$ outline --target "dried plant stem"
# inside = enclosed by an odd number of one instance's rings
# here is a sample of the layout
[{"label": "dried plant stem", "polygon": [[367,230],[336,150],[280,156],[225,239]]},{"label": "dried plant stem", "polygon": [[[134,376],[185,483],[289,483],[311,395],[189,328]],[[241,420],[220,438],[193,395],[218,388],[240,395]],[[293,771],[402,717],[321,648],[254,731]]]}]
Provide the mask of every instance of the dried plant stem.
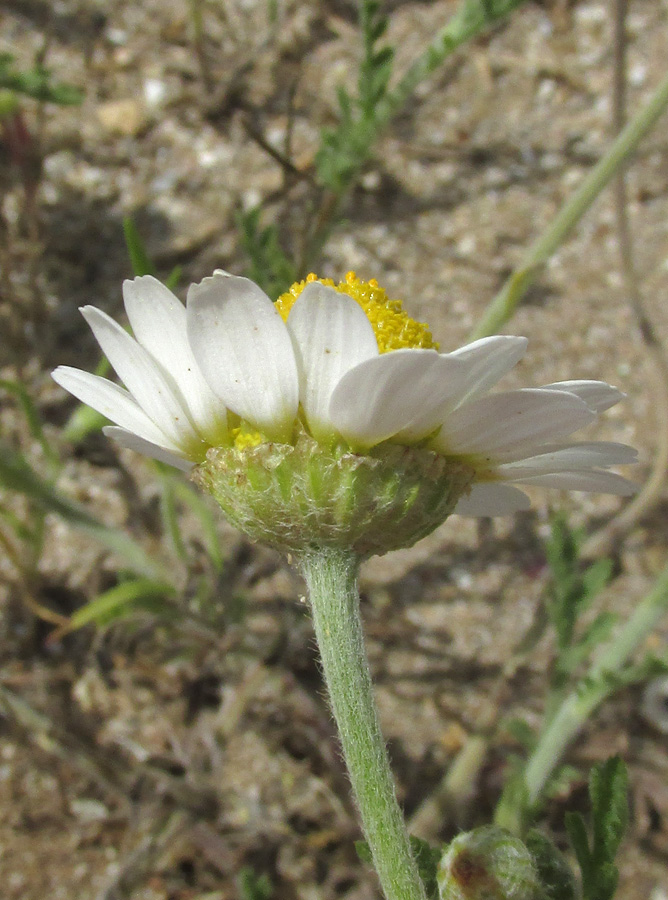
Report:
[{"label": "dried plant stem", "polygon": [[653,127],[668,105],[668,76],[667,74],[648,102],[622,131],[604,156],[588,174],[579,187],[561,208],[548,228],[531,247],[518,267],[506,282],[492,302],[471,336],[472,340],[495,333],[508,321],[545,263],[560,245],[611,180],[630,160],[640,142]]},{"label": "dried plant stem", "polygon": [[211,94],[214,88],[214,83],[206,51],[206,36],[204,24],[203,4],[203,0],[189,0],[191,24],[193,35],[193,47],[198,63],[200,78],[207,95]]},{"label": "dried plant stem", "polygon": [[148,832],[136,848],[124,861],[119,871],[97,896],[97,900],[130,900],[137,895],[137,889],[155,869],[163,855],[168,852],[170,847],[193,826],[191,813],[181,810],[168,809],[153,818]]},{"label": "dried plant stem", "polygon": [[357,583],[358,557],[350,551],[323,549],[306,553],[299,562],[308,586],[315,631],[332,709],[338,726],[342,748],[367,839],[386,900],[427,900],[411,849],[402,813],[398,805],[385,743],[380,730],[363,638]]}]

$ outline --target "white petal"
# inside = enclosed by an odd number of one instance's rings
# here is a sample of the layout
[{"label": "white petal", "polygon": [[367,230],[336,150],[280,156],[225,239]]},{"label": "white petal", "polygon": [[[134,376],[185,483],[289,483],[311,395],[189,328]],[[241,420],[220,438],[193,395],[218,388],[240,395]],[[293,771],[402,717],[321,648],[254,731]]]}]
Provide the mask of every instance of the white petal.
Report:
[{"label": "white petal", "polygon": [[529,509],[530,505],[530,498],[521,491],[508,485],[492,483],[479,483],[472,486],[471,493],[459,500],[453,514],[473,516],[502,516]]},{"label": "white petal", "polygon": [[285,441],[289,438],[297,412],[299,387],[297,369],[292,343],[285,324],[269,298],[249,279],[219,273],[189,288],[187,306],[187,324],[190,344],[204,376],[212,390],[233,411],[273,439]]},{"label": "white petal", "polygon": [[570,392],[581,398],[589,407],[597,413],[604,411],[624,399],[625,395],[617,389],[604,382],[598,381],[575,380],[556,383],[544,386],[548,390],[558,390]]},{"label": "white petal", "polygon": [[408,440],[416,440],[435,430],[440,421],[440,411],[458,388],[461,369],[459,362],[439,354],[435,350],[417,349],[403,349],[389,352],[363,362],[343,376],[333,392],[330,407],[330,418],[337,430],[352,446],[360,448],[370,447],[395,436]]},{"label": "white petal", "polygon": [[188,342],[185,307],[171,291],[151,275],[124,281],[123,288],[125,308],[136,339],[160,364],[164,372],[172,376],[195,423],[203,435],[215,441],[219,437],[225,417],[225,407],[212,392],[200,371]]},{"label": "white petal", "polygon": [[173,382],[164,375],[148,352],[142,347],[110,317],[94,307],[88,306],[81,310],[107,358],[136,401],[147,414],[174,443],[187,445],[198,438]]},{"label": "white petal", "polygon": [[316,438],[331,436],[333,429],[329,417],[329,409],[332,392],[345,373],[367,359],[378,356],[377,340],[370,322],[359,304],[352,298],[320,283],[314,282],[306,286],[290,311],[287,324],[292,339],[299,373],[300,399],[310,429]]},{"label": "white petal", "polygon": [[447,454],[477,454],[490,457],[490,463],[503,461],[514,456],[521,458],[533,454],[541,444],[561,439],[593,420],[595,415],[584,402],[570,393],[540,389],[524,389],[486,395],[456,409],[447,419],[433,443],[434,449]]},{"label": "white petal", "polygon": [[62,387],[83,402],[112,421],[146,440],[159,443],[176,450],[176,444],[171,442],[139,406],[129,393],[119,386],[99,376],[75,368],[60,366],[52,374],[53,379]]},{"label": "white petal", "polygon": [[497,335],[477,340],[446,355],[464,362],[467,367],[467,377],[457,404],[486,392],[498,382],[525,354],[528,342],[526,338],[517,336]]},{"label": "white petal", "polygon": [[136,434],[116,426],[107,426],[102,429],[106,436],[113,439],[123,447],[140,453],[143,455],[178,468],[184,471],[188,471],[192,468],[193,463],[174,453],[162,447],[143,439]]},{"label": "white petal", "polygon": [[519,477],[590,468],[607,468],[613,465],[634,464],[637,460],[637,451],[633,448],[623,444],[611,442],[586,442],[562,447],[547,447],[538,455],[497,467],[497,474],[508,480],[514,480]]},{"label": "white petal", "polygon": [[619,475],[608,471],[566,471],[549,474],[545,474],[516,478],[510,478],[513,482],[549,488],[608,493],[626,496],[634,494],[637,489],[636,485]]}]

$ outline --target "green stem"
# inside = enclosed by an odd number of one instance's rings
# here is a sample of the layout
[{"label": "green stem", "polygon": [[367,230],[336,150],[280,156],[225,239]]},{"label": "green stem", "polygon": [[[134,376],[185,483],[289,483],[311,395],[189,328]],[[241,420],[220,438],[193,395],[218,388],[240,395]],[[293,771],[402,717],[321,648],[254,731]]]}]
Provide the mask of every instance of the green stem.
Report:
[{"label": "green stem", "polygon": [[[548,780],[561,760],[566,750],[593,713],[619,686],[618,676],[623,673],[625,665],[635,650],[646,638],[668,609],[668,566],[659,577],[653,589],[640,603],[631,617],[617,635],[599,655],[576,687],[562,702],[543,733],[528,761],[524,775],[524,795],[521,802],[529,809],[538,801]],[[495,822],[514,831],[521,830],[522,812],[514,807],[512,802],[507,805],[501,802]]]},{"label": "green stem", "polygon": [[300,558],[299,563],[308,586],[315,631],[331,705],[339,730],[342,747],[366,836],[386,900],[427,900],[411,849],[402,813],[398,804],[385,743],[380,730],[364,643],[357,585],[358,557],[352,552],[333,549],[313,550]]},{"label": "green stem", "polygon": [[397,115],[413,96],[416,88],[450,57],[458,48],[507,16],[526,0],[463,0],[459,8],[443,28],[439,30],[427,48],[415,61],[405,73],[395,88],[379,102],[375,115],[375,120],[379,129]]},{"label": "green stem", "polygon": [[590,172],[576,191],[562,207],[548,228],[529,250],[519,267],[509,278],[488,308],[481,321],[470,336],[472,340],[495,333],[507,322],[530,286],[535,280],[539,270],[579,221],[614,175],[627,163],[640,142],[655,124],[668,105],[668,76],[666,76],[648,102],[621,132],[605,155]]}]

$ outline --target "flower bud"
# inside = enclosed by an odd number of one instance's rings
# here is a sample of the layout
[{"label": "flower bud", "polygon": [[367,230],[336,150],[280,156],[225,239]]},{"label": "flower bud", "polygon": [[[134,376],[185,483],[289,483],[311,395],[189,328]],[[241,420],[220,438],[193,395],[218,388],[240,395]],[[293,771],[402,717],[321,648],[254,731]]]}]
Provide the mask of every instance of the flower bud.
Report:
[{"label": "flower bud", "polygon": [[455,837],[444,854],[438,868],[437,878],[441,900],[542,900],[545,896],[539,880],[538,870],[531,854],[522,841],[503,829],[493,826],[485,826]]}]

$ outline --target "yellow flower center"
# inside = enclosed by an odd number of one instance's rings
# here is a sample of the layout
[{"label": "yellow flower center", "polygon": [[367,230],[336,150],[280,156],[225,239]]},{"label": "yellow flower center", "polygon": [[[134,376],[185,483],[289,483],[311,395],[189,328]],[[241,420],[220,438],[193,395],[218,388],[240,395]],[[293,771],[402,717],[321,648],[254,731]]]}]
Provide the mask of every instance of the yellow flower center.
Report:
[{"label": "yellow flower center", "polygon": [[365,282],[361,281],[354,272],[348,272],[344,280],[336,284],[332,279],[320,279],[313,273],[309,274],[305,280],[293,284],[286,293],[282,294],[276,302],[276,307],[285,322],[295,301],[308,283],[317,281],[351,297],[360,305],[372,325],[377,341],[380,353],[406,348],[438,349],[439,345],[433,339],[428,326],[413,319],[405,312],[401,301],[389,299],[385,290],[379,286],[375,279]]},{"label": "yellow flower center", "polygon": [[232,441],[235,448],[240,451],[256,447],[263,443],[267,440],[263,434],[244,423],[243,425],[232,428],[231,431]]}]

